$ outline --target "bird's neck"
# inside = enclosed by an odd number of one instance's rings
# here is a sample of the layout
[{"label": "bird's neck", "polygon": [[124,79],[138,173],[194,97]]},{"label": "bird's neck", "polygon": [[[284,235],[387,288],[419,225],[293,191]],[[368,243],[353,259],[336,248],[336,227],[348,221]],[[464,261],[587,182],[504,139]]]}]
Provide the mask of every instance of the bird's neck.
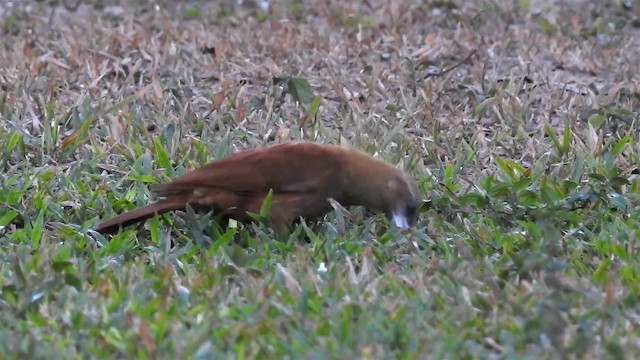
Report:
[{"label": "bird's neck", "polygon": [[352,148],[349,155],[350,160],[345,167],[343,173],[342,185],[345,190],[344,197],[340,203],[344,206],[359,205],[378,210],[382,210],[383,198],[384,194],[382,193],[386,187],[385,183],[389,177],[389,173],[395,170],[390,165],[380,160],[374,159]]}]

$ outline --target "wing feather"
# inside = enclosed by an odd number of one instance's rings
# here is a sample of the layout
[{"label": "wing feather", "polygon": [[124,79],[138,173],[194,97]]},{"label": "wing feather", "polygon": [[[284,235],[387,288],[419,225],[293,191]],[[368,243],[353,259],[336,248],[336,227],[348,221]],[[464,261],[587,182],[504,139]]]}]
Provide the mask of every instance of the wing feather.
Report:
[{"label": "wing feather", "polygon": [[159,196],[166,196],[178,194],[191,194],[195,191],[200,192],[216,189],[233,192],[239,195],[250,196],[256,193],[267,192],[271,189],[276,193],[304,193],[315,192],[336,181],[340,174],[341,165],[337,147],[301,142],[293,142],[277,145],[267,148],[243,151],[189,172],[168,183],[153,185],[150,189]]}]

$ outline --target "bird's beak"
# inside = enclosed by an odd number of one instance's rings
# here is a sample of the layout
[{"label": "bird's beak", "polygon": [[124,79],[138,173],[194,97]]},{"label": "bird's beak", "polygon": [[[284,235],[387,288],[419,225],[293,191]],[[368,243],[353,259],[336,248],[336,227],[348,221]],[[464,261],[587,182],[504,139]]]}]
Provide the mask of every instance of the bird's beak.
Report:
[{"label": "bird's beak", "polygon": [[398,228],[405,229],[410,227],[409,222],[409,220],[402,210],[397,210],[392,213],[392,218],[393,222]]}]

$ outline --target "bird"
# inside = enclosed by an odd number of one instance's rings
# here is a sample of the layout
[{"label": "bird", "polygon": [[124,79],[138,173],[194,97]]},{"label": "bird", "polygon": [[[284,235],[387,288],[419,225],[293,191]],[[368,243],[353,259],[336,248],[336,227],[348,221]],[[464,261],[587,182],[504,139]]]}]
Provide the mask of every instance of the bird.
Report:
[{"label": "bird", "polygon": [[398,228],[405,229],[416,224],[419,199],[419,190],[415,179],[402,169],[353,147],[319,143],[308,141],[291,141],[269,146],[243,150],[185,173],[170,182],[150,185],[150,192],[160,199],[154,203],[125,212],[98,224],[94,230],[102,234],[110,234],[130,225],[141,222],[155,215],[172,211],[185,210],[188,203],[194,210],[211,210],[222,219],[233,219],[241,223],[256,221],[249,213],[258,214],[265,199],[271,193],[271,202],[268,221],[277,232],[287,232],[300,218],[312,219],[324,216],[332,210],[330,198],[344,206],[362,206],[375,212],[382,213]]}]

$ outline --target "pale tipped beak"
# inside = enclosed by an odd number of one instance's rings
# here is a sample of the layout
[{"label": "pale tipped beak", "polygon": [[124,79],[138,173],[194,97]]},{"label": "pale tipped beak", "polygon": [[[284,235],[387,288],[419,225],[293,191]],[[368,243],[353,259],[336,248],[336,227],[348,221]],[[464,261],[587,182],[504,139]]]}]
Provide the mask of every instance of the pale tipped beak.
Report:
[{"label": "pale tipped beak", "polygon": [[409,228],[409,220],[405,214],[401,211],[394,211],[392,215],[393,223],[399,228],[404,229]]}]

